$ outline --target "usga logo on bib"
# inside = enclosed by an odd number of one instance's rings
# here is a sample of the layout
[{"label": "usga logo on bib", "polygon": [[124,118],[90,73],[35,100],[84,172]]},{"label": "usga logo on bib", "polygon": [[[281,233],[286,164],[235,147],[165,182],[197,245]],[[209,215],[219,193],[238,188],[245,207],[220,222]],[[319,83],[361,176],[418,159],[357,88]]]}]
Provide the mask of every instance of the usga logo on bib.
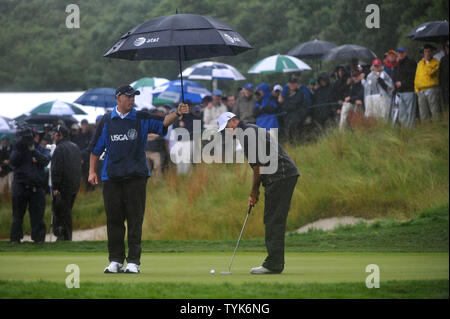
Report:
[{"label": "usga logo on bib", "polygon": [[136,130],[134,129],[130,129],[129,131],[128,129],[127,136],[130,140],[133,140],[137,138],[137,134],[138,134]]},{"label": "usga logo on bib", "polygon": [[118,141],[123,141],[134,140],[136,139],[138,134],[136,130],[134,129],[129,129],[127,133],[128,134],[117,134],[111,135],[111,141],[115,142]]}]

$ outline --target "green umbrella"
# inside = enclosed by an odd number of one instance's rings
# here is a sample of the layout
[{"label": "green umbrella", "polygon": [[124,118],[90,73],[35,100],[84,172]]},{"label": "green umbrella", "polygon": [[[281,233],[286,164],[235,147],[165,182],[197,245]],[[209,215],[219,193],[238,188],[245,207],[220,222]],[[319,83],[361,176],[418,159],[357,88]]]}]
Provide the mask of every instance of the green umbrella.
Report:
[{"label": "green umbrella", "polygon": [[164,78],[151,77],[153,78],[148,77],[144,77],[130,84],[135,90],[140,90],[140,95],[135,96],[135,104],[140,108],[150,108],[156,103],[153,99],[153,95],[152,92],[154,88],[163,84],[164,84],[170,81]]},{"label": "green umbrella", "polygon": [[305,70],[311,70],[311,68],[305,63],[299,59],[292,56],[286,55],[282,55],[278,54],[276,55],[270,56],[260,61],[255,64],[249,69],[248,73],[278,73],[297,72]]},{"label": "green umbrella", "polygon": [[169,82],[170,81],[164,78],[151,77],[153,78],[148,77],[144,77],[132,83],[131,84],[131,85],[135,90],[142,87],[155,87],[163,84],[167,82]]},{"label": "green umbrella", "polygon": [[57,100],[54,101],[46,102],[39,105],[33,109],[28,113],[33,114],[43,114],[64,115],[84,115],[88,114],[74,104]]}]

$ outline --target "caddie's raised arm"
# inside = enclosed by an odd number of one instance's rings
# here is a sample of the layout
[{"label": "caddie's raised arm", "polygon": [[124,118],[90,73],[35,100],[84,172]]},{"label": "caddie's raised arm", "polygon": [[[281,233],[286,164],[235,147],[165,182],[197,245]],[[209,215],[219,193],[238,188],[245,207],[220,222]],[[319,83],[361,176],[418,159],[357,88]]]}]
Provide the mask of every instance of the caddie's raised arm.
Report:
[{"label": "caddie's raised arm", "polygon": [[188,104],[180,103],[178,106],[177,111],[175,112],[173,112],[165,116],[164,119],[163,123],[164,127],[167,127],[174,123],[177,120],[184,114],[188,114],[190,112],[190,108]]}]

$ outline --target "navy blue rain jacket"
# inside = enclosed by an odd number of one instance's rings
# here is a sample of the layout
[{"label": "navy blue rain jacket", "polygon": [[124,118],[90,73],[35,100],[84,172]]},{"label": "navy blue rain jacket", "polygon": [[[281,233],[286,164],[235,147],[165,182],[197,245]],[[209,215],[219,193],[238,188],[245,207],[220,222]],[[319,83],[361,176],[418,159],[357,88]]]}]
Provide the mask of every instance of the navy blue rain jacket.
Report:
[{"label": "navy blue rain jacket", "polygon": [[256,121],[256,125],[260,127],[268,130],[272,128],[279,128],[277,117],[275,114],[278,110],[278,104],[275,98],[271,93],[271,88],[267,83],[263,83],[256,88],[263,91],[263,95],[262,99],[255,104],[255,112],[257,116]]}]

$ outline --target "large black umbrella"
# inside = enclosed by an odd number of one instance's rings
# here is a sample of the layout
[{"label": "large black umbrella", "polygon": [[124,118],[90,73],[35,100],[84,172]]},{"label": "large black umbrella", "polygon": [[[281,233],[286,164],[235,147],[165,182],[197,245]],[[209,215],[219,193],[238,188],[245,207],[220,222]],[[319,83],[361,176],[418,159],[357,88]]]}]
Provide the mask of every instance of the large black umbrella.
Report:
[{"label": "large black umbrella", "polygon": [[331,49],[328,53],[324,55],[322,59],[323,61],[342,60],[347,60],[360,59],[364,60],[371,59],[375,59],[376,55],[370,49],[357,45],[349,44],[345,44]]},{"label": "large black umbrella", "polygon": [[317,39],[313,40],[315,41],[306,42],[299,45],[291,49],[287,54],[288,55],[297,57],[301,59],[315,59],[320,58],[332,49],[336,47],[336,45],[330,42],[325,41],[321,41]]},{"label": "large black umbrella", "polygon": [[418,41],[433,42],[445,42],[449,37],[449,26],[448,21],[431,21],[422,24],[416,27],[407,34],[406,37],[411,38]]},{"label": "large black umbrella", "polygon": [[[233,30],[227,25],[213,18],[194,14],[176,14],[156,18],[139,25],[123,35],[120,39],[104,56],[108,57],[131,60],[179,60],[179,65],[180,73],[182,73],[182,61],[221,56],[227,56],[236,55],[252,48],[243,37]],[[183,102],[184,100],[184,92],[182,91]]]},{"label": "large black umbrella", "polygon": [[316,72],[321,68],[321,64],[319,59],[321,58],[332,49],[336,47],[336,45],[330,42],[315,39],[315,40],[303,43],[295,47],[288,51],[287,55],[294,56],[301,59],[310,59],[314,60]]}]

